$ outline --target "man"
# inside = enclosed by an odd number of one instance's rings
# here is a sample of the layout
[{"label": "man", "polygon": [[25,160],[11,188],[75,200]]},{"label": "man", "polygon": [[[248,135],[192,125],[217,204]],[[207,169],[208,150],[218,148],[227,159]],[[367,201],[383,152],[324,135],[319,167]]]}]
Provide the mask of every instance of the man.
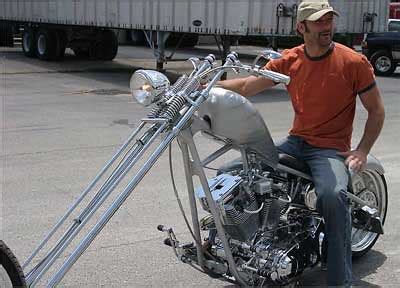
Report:
[{"label": "man", "polygon": [[[282,58],[271,60],[265,68],[291,76],[291,81],[287,88],[290,95],[295,114],[293,125],[288,137],[277,145],[279,150],[306,162],[309,166],[314,180],[318,197],[317,206],[325,221],[325,235],[328,241],[327,256],[327,285],[351,286],[352,277],[351,252],[351,219],[348,200],[346,196],[349,177],[348,168],[358,173],[365,168],[367,157],[382,128],[384,120],[384,107],[374,78],[373,69],[365,57],[346,47],[332,41],[335,25],[335,18],[340,15],[329,5],[328,1],[307,0],[298,5],[297,30],[304,40],[304,45],[283,51]],[[275,85],[272,80],[251,76],[246,78],[220,81],[221,86],[248,97]],[[352,128],[355,112],[357,94],[368,113],[363,136],[356,149],[350,151]]]}]

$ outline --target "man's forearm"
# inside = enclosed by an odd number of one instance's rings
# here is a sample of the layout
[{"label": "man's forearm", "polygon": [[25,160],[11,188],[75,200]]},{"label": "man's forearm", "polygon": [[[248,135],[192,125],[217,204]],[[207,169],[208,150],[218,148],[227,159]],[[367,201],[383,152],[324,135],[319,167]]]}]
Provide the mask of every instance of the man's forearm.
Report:
[{"label": "man's forearm", "polygon": [[369,113],[368,118],[365,125],[364,133],[360,142],[358,146],[357,145],[357,150],[360,150],[367,154],[369,153],[372,147],[379,135],[382,129],[384,121],[385,115],[384,111],[379,111],[381,112],[373,113],[374,114]]},{"label": "man's forearm", "polygon": [[246,82],[245,78],[237,78],[235,79],[231,79],[220,81],[218,81],[218,85],[224,88],[235,92],[240,94],[244,96],[245,92],[243,88],[245,87],[245,82]]},{"label": "man's forearm", "polygon": [[255,95],[263,91],[268,88],[275,86],[275,83],[271,80],[260,77],[250,76],[245,78],[228,79],[230,80],[219,81],[218,84],[224,88],[238,93],[243,96],[247,97]]}]

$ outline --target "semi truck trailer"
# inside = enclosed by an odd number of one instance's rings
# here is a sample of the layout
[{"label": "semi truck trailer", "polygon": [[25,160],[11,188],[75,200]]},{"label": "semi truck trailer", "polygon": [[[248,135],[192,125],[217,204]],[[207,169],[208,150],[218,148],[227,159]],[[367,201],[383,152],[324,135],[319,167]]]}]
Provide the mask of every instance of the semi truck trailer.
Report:
[{"label": "semi truck trailer", "polygon": [[[3,45],[12,45],[12,32],[22,30],[22,50],[27,57],[37,57],[44,60],[56,60],[63,57],[66,47],[71,48],[76,55],[94,59],[111,60],[116,56],[118,49],[117,31],[125,30],[136,41],[143,39],[153,48],[159,69],[168,58],[165,53],[165,44],[169,38],[177,38],[176,46],[186,41],[195,45],[198,35],[214,35],[223,47],[222,51],[228,52],[233,39],[240,37],[267,37],[273,41],[280,37],[296,37],[297,8],[301,0],[0,0],[0,22]],[[353,36],[369,32],[386,32],[389,12],[389,0],[330,0],[330,2],[341,15],[337,27],[337,33]]]}]

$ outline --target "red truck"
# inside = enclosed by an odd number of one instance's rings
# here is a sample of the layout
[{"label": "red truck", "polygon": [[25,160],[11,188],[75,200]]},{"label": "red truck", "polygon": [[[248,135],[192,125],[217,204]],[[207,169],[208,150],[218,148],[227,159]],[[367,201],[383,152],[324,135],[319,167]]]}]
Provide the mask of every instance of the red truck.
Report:
[{"label": "red truck", "polygon": [[394,3],[390,3],[390,7],[389,18],[392,19],[400,19],[400,2],[392,2]]}]

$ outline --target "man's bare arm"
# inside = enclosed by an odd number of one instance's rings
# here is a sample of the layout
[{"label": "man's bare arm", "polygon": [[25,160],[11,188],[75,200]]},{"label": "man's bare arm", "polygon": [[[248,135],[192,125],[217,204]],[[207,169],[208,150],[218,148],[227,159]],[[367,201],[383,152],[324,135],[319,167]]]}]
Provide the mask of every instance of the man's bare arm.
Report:
[{"label": "man's bare arm", "polygon": [[276,85],[272,80],[260,77],[251,76],[244,78],[228,79],[230,80],[219,81],[218,84],[224,88],[238,93],[246,97],[252,96],[265,90]]},{"label": "man's bare arm", "polygon": [[361,171],[365,168],[367,160],[367,156],[380,133],[383,126],[385,116],[385,112],[382,99],[379,92],[378,88],[376,86],[368,91],[360,95],[361,102],[368,112],[368,117],[365,126],[363,135],[361,140],[356,149],[356,150],[339,153],[346,157],[346,163],[349,167],[357,172]]},{"label": "man's bare arm", "polygon": [[375,87],[361,95],[360,96],[361,102],[368,112],[368,117],[365,126],[364,133],[360,142],[356,150],[360,150],[368,154],[379,135],[383,126],[385,116],[385,112],[383,102],[378,89],[375,85]]}]

